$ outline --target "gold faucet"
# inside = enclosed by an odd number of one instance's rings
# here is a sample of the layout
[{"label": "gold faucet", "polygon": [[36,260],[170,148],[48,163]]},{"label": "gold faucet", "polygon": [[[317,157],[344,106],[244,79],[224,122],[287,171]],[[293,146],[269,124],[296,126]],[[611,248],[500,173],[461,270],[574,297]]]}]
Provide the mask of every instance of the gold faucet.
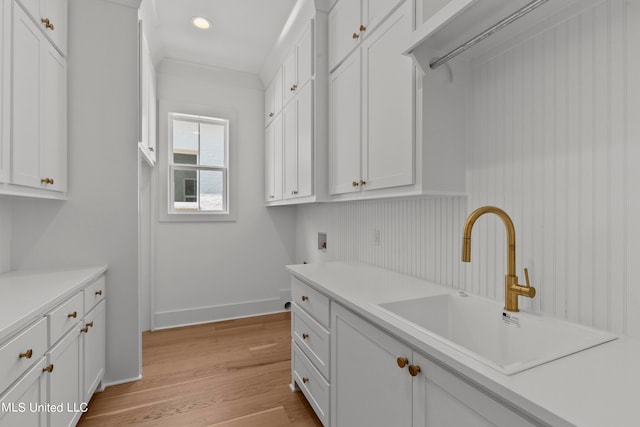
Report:
[{"label": "gold faucet", "polygon": [[516,275],[516,263],[515,228],[511,219],[502,209],[492,206],[484,206],[473,211],[468,217],[465,223],[463,235],[462,262],[471,262],[471,232],[474,224],[479,217],[487,213],[493,213],[500,217],[503,221],[506,228],[507,236],[507,251],[508,261],[507,274],[505,277],[505,310],[513,312],[518,312],[518,295],[533,298],[536,293],[535,288],[531,287],[529,283],[528,271],[525,267],[526,286],[518,284],[518,278]]}]

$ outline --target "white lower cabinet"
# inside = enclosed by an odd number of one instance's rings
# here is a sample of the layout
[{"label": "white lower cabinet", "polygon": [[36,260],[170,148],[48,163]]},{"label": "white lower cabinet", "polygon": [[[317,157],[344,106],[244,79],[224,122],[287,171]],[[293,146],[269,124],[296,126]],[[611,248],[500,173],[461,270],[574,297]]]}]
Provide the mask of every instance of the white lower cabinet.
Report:
[{"label": "white lower cabinet", "polygon": [[101,301],[85,318],[81,343],[83,359],[82,392],[81,397],[83,402],[88,403],[92,395],[96,390],[104,374],[105,366],[105,302]]},{"label": "white lower cabinet", "polygon": [[47,353],[49,376],[49,390],[48,403],[54,407],[62,410],[48,411],[49,427],[65,427],[75,425],[81,414],[78,408],[82,400],[80,393],[80,378],[81,372],[79,368],[81,364],[80,351],[80,331],[77,325]]},{"label": "white lower cabinet", "polygon": [[[63,300],[43,314],[34,313],[33,323],[8,336],[0,336],[0,427],[64,427],[75,426],[92,396],[102,381],[105,369],[105,276],[101,275],[94,280],[74,290]],[[46,277],[37,285],[47,286]],[[37,290],[32,286],[31,291]]]}]

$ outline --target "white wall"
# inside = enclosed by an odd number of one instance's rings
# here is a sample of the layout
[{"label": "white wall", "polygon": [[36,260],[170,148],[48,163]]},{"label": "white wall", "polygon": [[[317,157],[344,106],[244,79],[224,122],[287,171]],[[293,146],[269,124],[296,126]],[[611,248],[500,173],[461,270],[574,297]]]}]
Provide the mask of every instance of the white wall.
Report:
[{"label": "white wall", "polygon": [[[237,161],[237,222],[157,222],[155,228],[155,276],[152,306],[156,328],[195,323],[281,310],[280,290],[289,288],[289,280],[283,265],[293,262],[295,243],[295,207],[264,208],[264,128],[263,121],[264,99],[262,82],[254,75],[202,67],[165,59],[158,68],[158,93],[160,102],[167,99],[177,103],[211,106],[213,110],[228,109],[234,110],[238,121],[230,125],[236,127]],[[162,183],[156,180],[155,206],[159,207],[157,191]],[[166,141],[161,141],[158,150],[166,150]],[[167,122],[159,117],[160,126]],[[157,180],[158,166],[154,172]]]},{"label": "white wall", "polygon": [[133,0],[130,7],[122,0],[115,3],[102,0],[69,0],[68,109],[68,169],[69,187],[67,201],[15,199],[11,201],[13,231],[11,252],[13,269],[68,267],[108,264],[107,285],[107,349],[105,382],[110,383],[139,377],[140,337],[138,325],[137,170],[137,45],[137,5]]},{"label": "white wall", "polygon": [[[460,263],[460,235],[466,214],[477,207],[493,203],[509,212],[516,225],[519,275],[523,281],[522,267],[528,267],[532,283],[539,291],[533,301],[520,297],[521,305],[601,328],[640,337],[640,290],[636,282],[635,260],[640,258],[640,196],[636,183],[640,182],[640,95],[640,51],[636,46],[640,36],[640,4],[611,0],[551,29],[474,68],[471,132],[467,147],[467,177],[468,201],[451,199],[378,201],[300,208],[297,220],[297,262],[327,259],[359,260],[501,300],[504,294],[503,277],[506,271],[506,239],[503,225],[495,218],[482,217],[473,230],[472,264]],[[327,255],[316,252],[316,231],[329,231]],[[372,247],[372,229],[380,227],[381,247]]]}]

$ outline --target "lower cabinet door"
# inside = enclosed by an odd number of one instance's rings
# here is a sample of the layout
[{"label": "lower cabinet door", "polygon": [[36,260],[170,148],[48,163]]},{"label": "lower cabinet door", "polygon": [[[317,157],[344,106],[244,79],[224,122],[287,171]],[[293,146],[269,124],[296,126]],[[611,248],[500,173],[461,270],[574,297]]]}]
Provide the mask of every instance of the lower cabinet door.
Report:
[{"label": "lower cabinet door", "polygon": [[74,426],[82,413],[81,409],[82,398],[81,394],[80,345],[80,333],[79,326],[76,326],[54,347],[48,352],[48,364],[52,369],[49,375],[49,405],[62,409],[48,412],[50,427],[63,427]]},{"label": "lower cabinet door", "polygon": [[45,406],[47,402],[47,397],[46,399],[48,374],[42,371],[46,364],[46,359],[43,357],[40,361],[33,366],[29,371],[0,397],[0,427],[45,427],[47,423],[46,411]]},{"label": "lower cabinet door", "polygon": [[413,427],[469,426],[480,427],[491,426],[520,427],[537,425],[479,390],[452,373],[442,368],[420,354],[413,352],[413,364],[421,367],[420,371],[414,379]]},{"label": "lower cabinet door", "polygon": [[82,396],[83,402],[88,403],[91,397],[102,380],[105,368],[105,302],[103,301],[85,317],[84,327],[82,337],[83,361],[83,381]]},{"label": "lower cabinet door", "polygon": [[410,427],[412,423],[412,377],[409,373],[407,364],[401,369],[397,361],[398,357],[406,359],[408,364],[411,354],[411,349],[399,341],[337,304],[332,304],[331,381],[331,426],[338,427],[365,426],[370,427]]}]

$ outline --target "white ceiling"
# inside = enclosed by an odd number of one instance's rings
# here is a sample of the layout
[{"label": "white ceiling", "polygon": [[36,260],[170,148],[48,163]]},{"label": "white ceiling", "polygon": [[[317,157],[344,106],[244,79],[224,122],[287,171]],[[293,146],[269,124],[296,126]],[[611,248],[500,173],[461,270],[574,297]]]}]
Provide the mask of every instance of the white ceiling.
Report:
[{"label": "white ceiling", "polygon": [[[297,0],[143,0],[141,12],[150,49],[156,63],[165,58],[169,58],[233,70],[258,74],[265,58],[275,44]],[[199,30],[190,23],[193,16],[204,16],[212,22],[212,27],[207,30]]]}]

